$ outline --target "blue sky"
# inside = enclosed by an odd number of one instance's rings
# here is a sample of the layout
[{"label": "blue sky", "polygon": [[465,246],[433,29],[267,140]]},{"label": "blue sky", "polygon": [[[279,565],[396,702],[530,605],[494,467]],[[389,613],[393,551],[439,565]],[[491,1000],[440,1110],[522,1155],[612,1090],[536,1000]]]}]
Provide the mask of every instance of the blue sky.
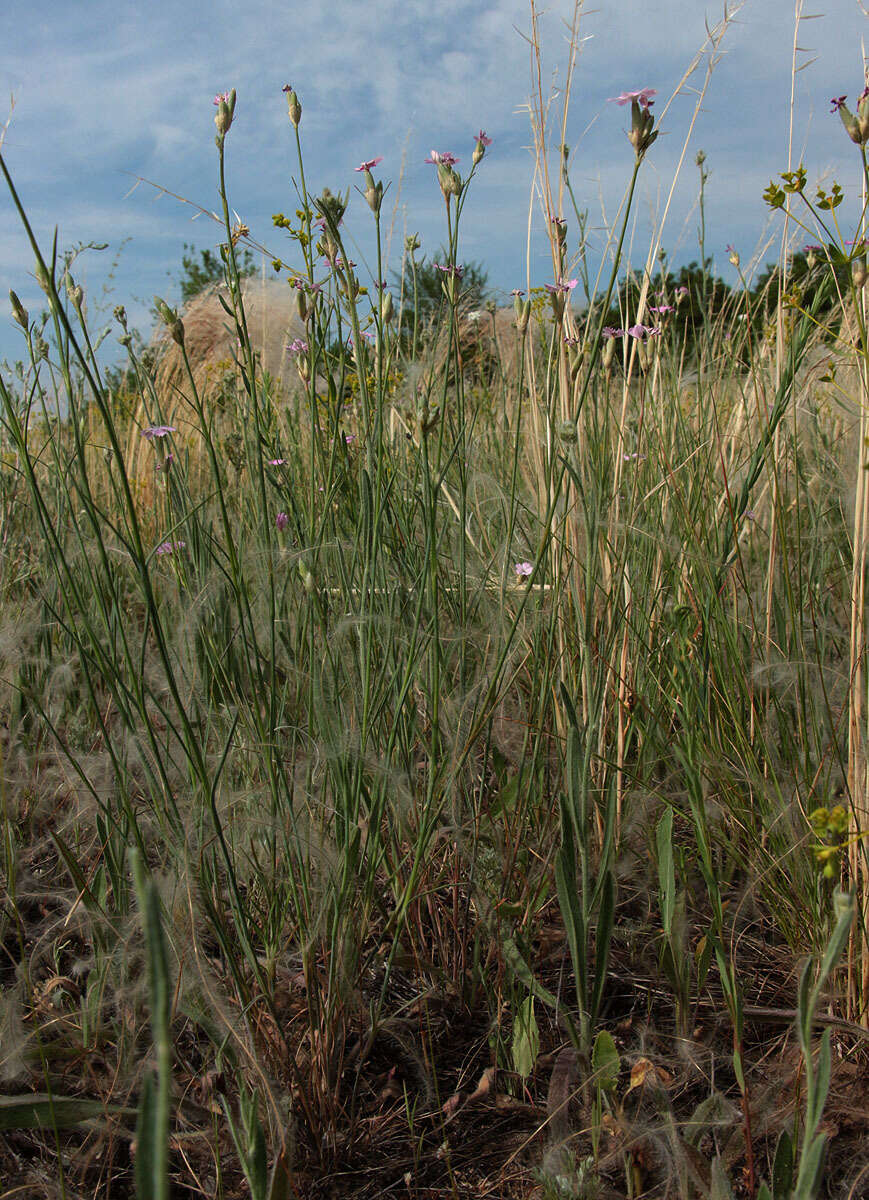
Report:
[{"label": "blue sky", "polygon": [[[405,232],[420,232],[424,252],[433,253],[444,238],[443,207],[433,167],[423,164],[431,149],[452,150],[469,167],[474,133],[483,127],[494,139],[466,204],[460,257],[484,262],[493,285],[504,292],[526,284],[526,235],[533,162],[527,104],[531,86],[528,1],[333,0],[318,4],[149,3],[4,0],[0,31],[0,125],[16,99],[2,152],[39,238],[47,250],[56,224],[61,247],[108,241],[110,249],[80,258],[77,270],[96,329],[109,325],[113,305],[124,302],[133,321],[148,331],[147,309],[155,292],[175,301],[182,246],[214,247],[222,236],[217,225],[143,183],[131,191],[138,174],[210,210],[218,207],[212,96],[234,86],[239,94],[235,122],[226,142],[230,204],[271,252],[293,261],[285,235],[272,228],[271,213],[296,209],[291,179],[297,172],[282,86],[291,81],[303,103],[302,135],[309,189],[345,189],[361,179],[352,170],[361,160],[383,154],[376,176],[392,182],[383,211],[390,222],[396,198],[391,265],[397,268]],[[676,263],[697,257],[697,149],[707,153],[707,245],[723,275],[730,273],[724,246],[734,242],[746,262],[775,230],[760,195],[772,175],[786,167],[795,0],[746,0],[726,34],[668,220],[664,243]],[[625,135],[630,113],[606,101],[626,88],[657,87],[660,112],[705,38],[704,22],[720,21],[724,5],[694,0],[596,0],[581,15],[582,50],[576,68],[567,141],[575,150],[571,175],[580,204],[589,208],[591,259],[620,200],[633,161]],[[828,105],[830,96],[860,92],[866,17],[858,2],[829,0],[827,15],[801,21],[794,160],[805,159],[810,180],[833,175],[855,196],[860,159]],[[703,64],[670,106],[643,170],[632,258],[643,262],[651,221],[668,191],[704,72]],[[23,357],[23,342],[12,319],[6,293],[11,286],[34,313],[41,308],[30,251],[8,194],[0,192],[0,359]],[[546,88],[563,84],[570,3],[554,0],[541,13]],[[359,239],[358,260],[370,252],[370,213],[355,192],[346,230]],[[548,255],[537,237],[531,262],[532,285],[551,279]],[[576,224],[571,219],[569,246],[576,248]],[[112,332],[104,354],[117,356]]]}]

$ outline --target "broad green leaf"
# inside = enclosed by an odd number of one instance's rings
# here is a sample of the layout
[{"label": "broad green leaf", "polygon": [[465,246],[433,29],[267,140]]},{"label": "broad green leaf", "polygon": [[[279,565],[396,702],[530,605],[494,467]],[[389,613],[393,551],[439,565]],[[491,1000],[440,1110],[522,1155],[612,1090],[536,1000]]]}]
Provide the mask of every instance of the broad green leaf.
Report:
[{"label": "broad green leaf", "polygon": [[592,1065],[596,1084],[605,1091],[612,1091],[616,1086],[619,1079],[621,1064],[619,1055],[614,1040],[609,1032],[602,1029],[596,1036],[592,1053]]},{"label": "broad green leaf", "polygon": [[48,1095],[43,1093],[34,1093],[14,1096],[0,1096],[0,1131],[29,1128],[51,1129],[68,1128],[111,1112],[124,1111],[94,1099]]},{"label": "broad green leaf", "polygon": [[512,1046],[512,1056],[514,1069],[524,1081],[529,1077],[534,1068],[539,1051],[540,1039],[534,1008],[534,997],[530,994],[519,1007],[514,1022]]},{"label": "broad green leaf", "polygon": [[789,1200],[793,1183],[794,1152],[793,1141],[789,1130],[783,1129],[779,1137],[774,1157],[772,1185],[773,1189],[771,1200]]}]

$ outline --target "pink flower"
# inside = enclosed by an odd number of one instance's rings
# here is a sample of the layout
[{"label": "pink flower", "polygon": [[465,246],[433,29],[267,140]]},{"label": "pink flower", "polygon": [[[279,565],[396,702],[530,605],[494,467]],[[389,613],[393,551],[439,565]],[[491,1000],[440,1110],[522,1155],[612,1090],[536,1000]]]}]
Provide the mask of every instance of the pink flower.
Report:
[{"label": "pink flower", "polygon": [[289,353],[294,356],[298,356],[307,353],[308,349],[308,344],[304,339],[298,338],[291,343],[287,347]]},{"label": "pink flower", "polygon": [[369,171],[383,160],[383,156],[379,156],[371,160],[363,161],[358,167],[354,169],[357,172],[362,172]]},{"label": "pink flower", "polygon": [[213,103],[215,106],[219,106],[223,102],[228,104],[230,99],[230,92],[226,92],[221,94],[217,94],[214,98]]},{"label": "pink flower", "polygon": [[529,578],[533,573],[534,568],[531,562],[526,560],[526,561],[517,562],[514,567],[515,572],[518,578]]},{"label": "pink flower", "polygon": [[148,426],[141,431],[141,435],[150,441],[163,438],[177,431],[175,427],[164,425],[158,425],[156,426]]},{"label": "pink flower", "polygon": [[836,112],[843,107],[847,99],[847,95],[842,95],[842,96],[831,98],[831,113]]},{"label": "pink flower", "polygon": [[287,526],[289,522],[288,515],[282,511],[276,514],[275,521],[275,527],[278,532],[282,532]]},{"label": "pink flower", "polygon": [[574,289],[577,285],[577,279],[567,280],[559,278],[554,285],[550,284],[545,284],[545,289],[552,294],[565,294]]},{"label": "pink flower", "polygon": [[625,335],[625,331],[620,328],[607,326],[603,330],[601,335],[603,340],[608,340],[616,338],[623,338]]},{"label": "pink flower", "polygon": [[425,163],[436,165],[451,166],[461,161],[451,152],[438,152],[433,149],[430,153],[430,157],[425,159]]},{"label": "pink flower", "polygon": [[286,460],[282,458],[277,458],[268,460],[269,465],[274,466],[281,466],[285,464]]},{"label": "pink flower", "polygon": [[488,137],[484,130],[480,130],[475,138],[475,142],[485,148],[489,147],[492,143],[492,138]]},{"label": "pink flower", "polygon": [[463,277],[464,268],[462,264],[452,265],[442,265],[435,263],[434,265],[437,270],[444,274],[460,279]]},{"label": "pink flower", "polygon": [[661,332],[660,328],[648,326],[638,323],[626,331],[628,335],[636,339],[645,339],[645,338],[659,335]]},{"label": "pink flower", "polygon": [[638,91],[630,91],[624,92],[616,97],[609,98],[609,102],[616,102],[620,107],[635,101],[642,107],[648,109],[654,102],[652,98],[657,94],[657,90],[652,88],[644,88]]},{"label": "pink flower", "polygon": [[664,304],[657,306],[649,306],[649,312],[656,314],[666,314],[675,311],[675,306]]},{"label": "pink flower", "polygon": [[186,545],[185,541],[165,541],[157,546],[155,551],[156,555],[161,556],[172,554],[176,550],[182,548]]}]

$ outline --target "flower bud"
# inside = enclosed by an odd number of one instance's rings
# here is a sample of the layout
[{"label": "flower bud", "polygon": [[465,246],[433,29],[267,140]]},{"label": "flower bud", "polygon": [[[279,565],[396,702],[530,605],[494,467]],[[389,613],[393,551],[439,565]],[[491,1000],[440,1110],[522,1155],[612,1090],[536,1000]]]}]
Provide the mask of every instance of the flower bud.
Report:
[{"label": "flower bud", "polygon": [[35,278],[41,289],[51,298],[51,281],[48,272],[45,268],[42,263],[38,261],[35,267]]},{"label": "flower bud", "polygon": [[218,134],[218,139],[222,141],[232,124],[236,100],[236,92],[233,88],[230,92],[219,95],[214,98],[214,103],[217,107],[217,112],[214,119]]},{"label": "flower bud", "polygon": [[313,595],[316,589],[314,575],[300,559],[299,564],[299,571],[304,589],[308,595]]},{"label": "flower bud", "polygon": [[484,157],[487,147],[492,144],[492,139],[487,136],[485,132],[481,130],[476,137],[474,150],[472,154],[472,162],[475,167]]},{"label": "flower bud", "polygon": [[180,346],[184,346],[184,326],[176,311],[172,310],[164,300],[155,296],[155,306],[160,316],[167,328],[172,339]]},{"label": "flower bud", "polygon": [[866,144],[869,139],[869,88],[866,88],[858,99],[857,122],[861,140],[861,144]]},{"label": "flower bud", "polygon": [[381,319],[384,324],[388,324],[393,318],[395,314],[392,294],[386,290],[381,298]]},{"label": "flower bud", "polygon": [[[862,135],[859,121],[851,112],[846,104],[843,101],[836,104],[841,119],[847,133],[851,140],[856,144],[862,144],[865,140]],[[858,113],[860,107],[858,104]]]},{"label": "flower bud", "polygon": [[155,296],[154,299],[155,307],[160,317],[167,326],[175,319],[177,315],[161,297]]},{"label": "flower bud", "polygon": [[738,252],[733,245],[728,244],[726,248],[728,252],[730,264],[739,269],[740,263],[740,257]]},{"label": "flower bud", "polygon": [[383,184],[381,180],[375,184],[372,176],[367,171],[365,198],[369,206],[375,215],[379,214],[382,202],[383,192]]},{"label": "flower bud", "polygon": [[20,325],[22,329],[27,330],[29,323],[29,314],[22,304],[16,293],[11,289],[9,294],[12,310],[14,320]]},{"label": "flower bud", "polygon": [[855,286],[858,290],[863,288],[867,278],[867,264],[866,255],[864,254],[852,260],[852,280]]},{"label": "flower bud", "polygon": [[287,96],[288,110],[288,115],[293,127],[298,128],[301,119],[302,111],[302,107],[295,91],[289,84],[282,89]]},{"label": "flower bud", "polygon": [[79,285],[75,285],[71,276],[67,273],[66,280],[66,289],[67,295],[70,301],[77,310],[80,309],[83,301],[83,288]]},{"label": "flower bud", "polygon": [[524,336],[527,330],[529,325],[532,307],[532,303],[530,299],[525,301],[522,307],[521,313],[517,314],[517,328],[520,335]]},{"label": "flower bud", "polygon": [[299,317],[303,322],[307,320],[308,312],[307,297],[303,288],[299,287],[296,291],[296,306]]},{"label": "flower bud", "polygon": [[49,347],[48,343],[40,334],[33,339],[32,346],[34,361],[39,361],[43,359],[47,359],[49,351]]},{"label": "flower bud", "polygon": [[462,186],[462,181],[460,176],[454,170],[451,164],[442,162],[438,164],[438,178],[441,189],[444,196],[448,201],[451,196],[457,197],[461,194]]},{"label": "flower bud", "polygon": [[583,351],[580,345],[572,344],[568,346],[568,366],[571,382],[575,381],[579,373],[581,367],[583,356]]},{"label": "flower bud", "polygon": [[657,131],[653,132],[654,118],[649,107],[645,105],[641,106],[637,99],[632,99],[632,127],[628,137],[635,150],[638,159],[642,159],[647,151],[656,139],[658,135]]},{"label": "flower bud", "polygon": [[125,308],[123,305],[117,305],[113,311],[113,315],[123,329],[127,329],[127,316]]},{"label": "flower bud", "polygon": [[415,233],[405,238],[405,253],[412,255],[421,247],[421,242],[418,233]]}]

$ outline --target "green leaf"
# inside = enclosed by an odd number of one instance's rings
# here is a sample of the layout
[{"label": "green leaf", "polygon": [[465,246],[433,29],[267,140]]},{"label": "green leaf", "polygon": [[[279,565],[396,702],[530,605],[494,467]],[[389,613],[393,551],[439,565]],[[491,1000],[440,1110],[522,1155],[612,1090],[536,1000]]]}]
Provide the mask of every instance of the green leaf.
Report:
[{"label": "green leaf", "polygon": [[712,1162],[711,1171],[710,1200],[733,1200],[732,1191],[723,1165],[720,1156],[716,1156]]},{"label": "green leaf", "polygon": [[673,851],[673,809],[668,807],[657,824],[656,835],[659,886],[659,902],[664,933],[669,938],[672,934],[675,903],[675,871]]},{"label": "green leaf", "polygon": [[592,1053],[592,1064],[596,1084],[605,1091],[612,1091],[618,1083],[621,1067],[620,1058],[614,1040],[609,1032],[602,1029],[596,1036]]},{"label": "green leaf", "polygon": [[812,1097],[811,1110],[806,1113],[807,1136],[813,1136],[821,1120],[829,1089],[831,1074],[831,1032],[828,1028],[824,1033],[822,1038],[817,1061],[815,1082]]},{"label": "green leaf", "polygon": [[107,1105],[99,1100],[75,1097],[53,1096],[43,1093],[32,1093],[12,1096],[0,1096],[0,1131],[29,1128],[50,1129],[68,1128],[107,1114],[111,1112],[128,1111],[117,1106]]},{"label": "green leaf", "polygon": [[613,870],[607,870],[601,896],[600,909],[595,936],[595,975],[590,1010],[591,1022],[595,1021],[599,1012],[605,986],[614,924],[616,885]]},{"label": "green leaf", "polygon": [[285,1149],[278,1154],[273,1167],[268,1196],[268,1200],[290,1200],[291,1177],[288,1154]]},{"label": "green leaf", "polygon": [[822,959],[819,977],[812,996],[813,1006],[817,1001],[821,988],[838,961],[848,939],[855,911],[855,893],[836,892],[833,902],[837,917],[837,921]]},{"label": "green leaf", "polygon": [[[777,1142],[773,1166],[772,1184],[773,1188],[771,1200],[789,1200],[793,1183],[794,1153],[793,1141],[788,1129],[783,1129]],[[759,1194],[758,1200],[762,1200]]]},{"label": "green leaf", "polygon": [[818,1195],[825,1161],[826,1141],[826,1134],[820,1134],[803,1145],[797,1182],[793,1195],[793,1200],[815,1200]]},{"label": "green leaf", "polygon": [[135,1188],[137,1200],[152,1200],[164,1194],[163,1179],[164,1175],[163,1158],[155,1081],[153,1073],[149,1072],[145,1077],[140,1100],[136,1134],[135,1175]]},{"label": "green leaf", "polygon": [[519,1007],[514,1022],[512,1046],[512,1056],[514,1069],[524,1081],[529,1077],[534,1068],[539,1051],[540,1042],[539,1033],[534,1010],[534,995],[528,995],[526,999]]},{"label": "green leaf", "polygon": [[733,1127],[740,1120],[740,1114],[733,1104],[719,1091],[714,1091],[697,1105],[692,1115],[685,1124],[684,1137],[689,1144],[696,1146],[703,1136],[711,1131]]}]

